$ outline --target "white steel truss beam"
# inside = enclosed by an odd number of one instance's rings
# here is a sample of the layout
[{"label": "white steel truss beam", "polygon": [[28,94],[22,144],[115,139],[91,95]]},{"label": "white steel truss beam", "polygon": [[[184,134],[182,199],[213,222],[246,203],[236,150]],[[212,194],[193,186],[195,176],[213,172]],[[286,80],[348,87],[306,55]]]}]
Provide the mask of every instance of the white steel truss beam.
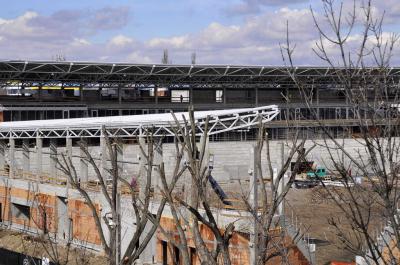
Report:
[{"label": "white steel truss beam", "polygon": [[[174,136],[174,130],[177,126],[177,121],[181,127],[185,121],[189,120],[189,114],[185,113],[175,113],[176,122],[172,114],[152,114],[146,115],[124,116],[105,117],[97,118],[71,119],[13,122],[4,122],[0,124],[0,139],[23,139],[40,137],[45,139],[60,138],[96,138],[102,136],[101,128],[104,124],[109,137],[136,137],[151,134],[157,137],[166,136]],[[225,132],[243,129],[248,129],[256,126],[260,123],[266,123],[272,121],[279,113],[279,108],[275,105],[254,108],[194,112],[196,134],[201,135],[204,131],[207,118],[208,120],[209,135],[213,135]]]}]

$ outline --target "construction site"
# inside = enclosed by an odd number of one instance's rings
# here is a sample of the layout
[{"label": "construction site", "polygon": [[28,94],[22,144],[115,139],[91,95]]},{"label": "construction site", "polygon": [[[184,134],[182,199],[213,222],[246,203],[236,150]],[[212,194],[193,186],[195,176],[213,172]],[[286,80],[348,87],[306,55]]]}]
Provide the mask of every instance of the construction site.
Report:
[{"label": "construction site", "polygon": [[[68,62],[39,62],[1,61],[0,65],[1,103],[0,144],[0,223],[4,233],[0,239],[0,248],[19,251],[32,260],[52,257],[42,246],[36,249],[3,243],[19,234],[35,238],[45,235],[54,245],[87,251],[87,263],[107,264],[107,256],[115,246],[115,264],[187,264],[200,264],[207,250],[222,263],[227,252],[232,265],[253,264],[264,255],[263,264],[355,264],[356,256],[328,225],[328,221],[343,214],[324,189],[347,190],[355,186],[370,187],[376,175],[366,176],[355,166],[368,151],[360,138],[361,131],[353,104],[347,101],[342,88],[336,85],[336,72],[329,68],[305,67],[297,69],[298,78],[315,89],[312,107],[307,106],[284,68],[261,66],[149,65],[107,64]],[[378,209],[369,213],[377,238],[386,236],[386,217],[381,215]],[[346,154],[356,158],[341,172],[334,169],[342,154],[327,147],[339,145]],[[353,229],[350,223],[342,220],[334,225],[343,229],[342,234]],[[397,84],[400,80],[400,69],[392,68],[388,75]],[[316,120],[321,120],[332,137],[324,137]],[[352,175],[352,181],[342,179],[342,174]],[[51,258],[48,264],[57,264]]]}]

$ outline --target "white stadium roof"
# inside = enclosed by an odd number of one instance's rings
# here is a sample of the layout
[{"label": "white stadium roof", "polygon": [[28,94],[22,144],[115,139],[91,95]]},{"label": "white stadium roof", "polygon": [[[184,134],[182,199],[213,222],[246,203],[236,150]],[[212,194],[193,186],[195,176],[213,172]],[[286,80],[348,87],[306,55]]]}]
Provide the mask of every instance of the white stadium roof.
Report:
[{"label": "white stadium roof", "polygon": [[[162,114],[154,114],[87,118],[62,119],[8,122],[0,123],[0,138],[28,138],[37,137],[60,138],[73,137],[71,138],[88,137],[100,137],[102,126],[105,126],[110,136],[121,137],[126,137],[146,134],[149,129],[153,130],[155,136],[173,135],[171,128],[176,126],[172,113],[164,113]],[[209,117],[209,135],[216,134],[221,132],[228,131],[256,126],[260,120],[264,123],[268,122],[275,118],[279,111],[278,106],[274,105],[253,108],[205,111],[194,112],[198,133],[202,132],[207,117]],[[189,116],[188,112],[174,113],[181,126],[184,122],[184,118],[189,121]]]}]

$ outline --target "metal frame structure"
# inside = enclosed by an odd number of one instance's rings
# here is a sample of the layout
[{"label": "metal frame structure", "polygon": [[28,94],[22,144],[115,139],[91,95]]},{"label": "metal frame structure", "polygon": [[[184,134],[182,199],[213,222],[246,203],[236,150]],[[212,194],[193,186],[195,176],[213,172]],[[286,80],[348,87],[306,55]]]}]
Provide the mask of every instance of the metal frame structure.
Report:
[{"label": "metal frame structure", "polygon": [[[156,114],[125,116],[116,116],[96,118],[69,119],[38,121],[5,122],[0,124],[0,139],[61,138],[87,138],[102,137],[102,127],[105,126],[107,134],[111,137],[131,137],[144,136],[151,132],[153,136],[175,136],[173,127],[182,126],[189,118],[189,114],[184,112],[182,113],[175,113],[175,117],[171,114]],[[208,134],[213,135],[224,132],[253,127],[260,123],[266,123],[272,121],[279,113],[279,107],[274,105],[255,108],[208,111],[204,111],[194,112],[194,118],[196,122],[196,134],[200,136],[204,133],[204,128],[208,118]]]},{"label": "metal frame structure", "polygon": [[[154,85],[166,85],[176,87],[211,87],[228,85],[232,87],[279,87],[293,84],[287,73],[287,67],[261,66],[199,65],[179,65],[145,64],[107,63],[73,62],[33,61],[0,61],[0,85],[6,86],[19,81],[22,85],[61,84],[68,86],[82,85],[87,86],[99,85],[111,87],[115,86],[132,87]],[[338,71],[343,71],[339,68],[334,69],[326,67],[311,67],[303,66],[295,69],[297,76],[303,78],[311,84],[333,84],[337,76]],[[389,76],[400,81],[400,67],[390,69]],[[373,75],[374,69],[367,69]]]}]

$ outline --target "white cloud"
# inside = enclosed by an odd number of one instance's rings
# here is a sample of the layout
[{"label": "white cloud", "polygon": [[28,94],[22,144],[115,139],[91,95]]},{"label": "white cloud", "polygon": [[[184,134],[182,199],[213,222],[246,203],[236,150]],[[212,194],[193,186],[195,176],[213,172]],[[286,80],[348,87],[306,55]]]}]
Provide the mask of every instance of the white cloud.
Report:
[{"label": "white cloud", "polygon": [[[52,55],[62,53],[66,55],[67,60],[106,61],[144,63],[160,63],[163,49],[169,49],[169,53],[173,63],[190,63],[191,52],[197,52],[197,63],[228,64],[248,64],[281,65],[282,61],[279,47],[279,43],[285,42],[286,34],[286,22],[289,21],[290,35],[291,39],[297,46],[295,54],[295,62],[302,65],[323,63],[313,54],[312,50],[318,37],[309,9],[280,8],[275,11],[269,11],[256,16],[248,17],[241,23],[227,25],[217,22],[211,23],[202,29],[192,33],[166,37],[156,37],[144,41],[140,41],[129,35],[117,32],[106,40],[101,41],[91,38],[97,34],[92,32],[91,24],[81,20],[82,16],[73,12],[61,11],[57,15],[43,16],[34,12],[28,12],[18,17],[11,19],[0,19],[0,59],[33,59],[42,60],[51,59]],[[354,51],[361,37],[355,31],[349,40],[349,47]],[[120,20],[109,24],[106,28],[124,24]],[[335,47],[326,43],[330,51],[335,55]],[[61,23],[67,19],[71,23],[66,25]],[[317,19],[324,19],[317,13]],[[100,16],[98,21],[102,21],[104,17]],[[75,30],[80,26],[80,30]]]},{"label": "white cloud", "polygon": [[190,41],[189,37],[187,36],[173,36],[175,37],[167,38],[154,38],[149,41],[148,40],[148,45],[153,48],[171,47],[174,48],[178,49],[183,48],[187,48]]},{"label": "white cloud", "polygon": [[154,61],[147,56],[145,56],[142,54],[136,51],[131,53],[127,56],[127,61],[132,63],[147,64],[153,63]]},{"label": "white cloud", "polygon": [[92,44],[87,40],[82,38],[81,38],[74,38],[73,42],[72,43],[73,46],[87,46]]},{"label": "white cloud", "polygon": [[117,46],[124,46],[132,44],[134,41],[133,39],[124,35],[118,35],[113,37],[112,37],[110,41],[108,42],[112,45]]}]

